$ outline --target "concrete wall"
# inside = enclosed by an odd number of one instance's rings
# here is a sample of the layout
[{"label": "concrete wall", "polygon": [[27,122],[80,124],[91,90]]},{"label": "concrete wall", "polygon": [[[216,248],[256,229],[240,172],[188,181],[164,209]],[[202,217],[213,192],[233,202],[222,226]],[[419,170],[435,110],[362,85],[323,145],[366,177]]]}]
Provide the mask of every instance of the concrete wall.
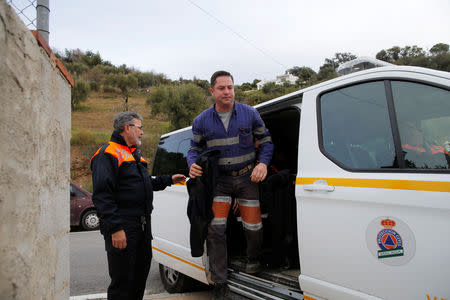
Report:
[{"label": "concrete wall", "polygon": [[70,85],[57,67],[56,61],[37,42],[33,35],[4,0],[0,0],[0,180],[0,299],[47,299],[69,299],[69,220],[70,128],[71,122],[70,99]]}]

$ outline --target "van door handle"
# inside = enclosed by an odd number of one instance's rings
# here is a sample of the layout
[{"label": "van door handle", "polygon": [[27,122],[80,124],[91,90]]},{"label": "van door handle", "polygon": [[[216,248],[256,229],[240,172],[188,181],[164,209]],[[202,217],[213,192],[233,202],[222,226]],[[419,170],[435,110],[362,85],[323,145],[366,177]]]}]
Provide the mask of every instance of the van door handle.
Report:
[{"label": "van door handle", "polygon": [[329,184],[324,180],[318,180],[313,183],[315,184],[303,185],[304,190],[309,191],[322,191],[331,192],[335,190],[335,187],[331,185],[327,185]]}]

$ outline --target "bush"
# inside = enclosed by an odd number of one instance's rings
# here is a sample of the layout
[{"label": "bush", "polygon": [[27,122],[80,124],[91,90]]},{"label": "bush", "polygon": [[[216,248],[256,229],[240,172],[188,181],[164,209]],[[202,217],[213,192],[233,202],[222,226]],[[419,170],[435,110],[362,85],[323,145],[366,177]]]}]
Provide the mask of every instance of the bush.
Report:
[{"label": "bush", "polygon": [[173,85],[162,85],[153,89],[146,103],[151,106],[153,117],[158,114],[162,113],[167,115],[170,121],[173,130],[182,128],[191,125],[194,118],[201,112],[209,106],[208,102],[206,100],[207,94],[202,88],[192,83],[187,84]]},{"label": "bush", "polygon": [[89,84],[84,80],[81,78],[76,78],[75,81],[73,89],[72,87],[71,96],[71,108],[74,109],[75,105],[79,104],[81,102],[86,100],[89,94],[90,90]]},{"label": "bush", "polygon": [[91,92],[92,91],[98,92],[99,90],[99,86],[98,82],[94,81],[90,81],[89,84]]},{"label": "bush", "polygon": [[103,86],[103,92],[108,93],[120,93],[120,90],[118,88],[111,86],[105,85],[107,86]]}]

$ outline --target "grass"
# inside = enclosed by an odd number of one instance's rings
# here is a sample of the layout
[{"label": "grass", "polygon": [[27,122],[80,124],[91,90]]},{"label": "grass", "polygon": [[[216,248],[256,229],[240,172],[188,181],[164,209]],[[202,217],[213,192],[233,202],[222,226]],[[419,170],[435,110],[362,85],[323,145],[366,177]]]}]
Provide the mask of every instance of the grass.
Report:
[{"label": "grass", "polygon": [[110,132],[94,131],[84,128],[77,128],[79,129],[72,128],[72,132],[71,145],[90,145],[94,144],[98,145],[103,143],[108,140],[111,134]]},{"label": "grass", "polygon": [[77,104],[76,106],[75,104],[74,111],[89,111],[90,109],[90,107],[85,105],[79,104]]},{"label": "grass", "polygon": [[[92,185],[90,167],[90,158],[101,145],[109,141],[113,129],[112,124],[114,115],[120,112],[124,111],[124,100],[118,95],[108,93],[106,98],[103,93],[91,93],[90,97],[72,111],[71,166],[71,180],[88,190],[92,190]],[[160,136],[169,131],[170,125],[168,121],[163,119],[150,117],[151,109],[146,104],[146,95],[138,95],[129,99],[129,110],[139,113],[144,119],[143,125],[144,135],[142,138],[142,154],[149,163],[149,169],[151,169],[155,152]]]}]

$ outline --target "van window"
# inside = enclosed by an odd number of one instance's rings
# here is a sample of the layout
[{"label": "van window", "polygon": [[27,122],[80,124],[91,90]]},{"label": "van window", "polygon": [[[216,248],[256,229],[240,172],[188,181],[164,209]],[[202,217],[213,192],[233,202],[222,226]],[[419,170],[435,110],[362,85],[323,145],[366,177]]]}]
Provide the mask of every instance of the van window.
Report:
[{"label": "van window", "polygon": [[[402,81],[396,81],[386,82],[379,81],[359,84],[325,93],[319,98],[319,121],[321,133],[321,146],[323,153],[337,164],[345,168],[366,170],[390,168],[422,169],[445,170],[450,169],[450,94],[448,90],[419,83]],[[393,133],[398,131],[399,135],[395,140],[400,159],[396,160]],[[393,111],[391,115],[393,122],[389,120],[388,103],[392,103]],[[389,87],[392,91],[392,98],[386,98],[390,93],[385,92]],[[392,130],[391,125],[396,123],[399,127]]]},{"label": "van window", "polygon": [[337,164],[350,169],[375,169],[395,167],[395,150],[386,97],[384,82],[378,81],[355,85],[330,92],[320,96],[320,113],[322,137],[321,146],[325,154]]},{"label": "van window", "polygon": [[446,90],[418,83],[397,81],[392,81],[391,85],[402,149],[404,156],[406,168],[421,169],[449,169],[450,159],[448,153],[450,150],[450,92]]},{"label": "van window", "polygon": [[192,130],[186,130],[184,131],[175,133],[169,136],[161,138],[156,152],[152,174],[154,176],[173,174],[181,174],[188,175],[188,167],[186,158],[192,135]]}]

